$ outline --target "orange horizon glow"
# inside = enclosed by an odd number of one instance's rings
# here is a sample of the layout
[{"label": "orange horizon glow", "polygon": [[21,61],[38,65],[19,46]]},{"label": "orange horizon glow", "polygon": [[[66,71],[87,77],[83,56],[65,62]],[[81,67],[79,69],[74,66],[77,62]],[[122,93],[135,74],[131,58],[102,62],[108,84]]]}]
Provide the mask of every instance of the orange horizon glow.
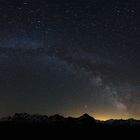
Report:
[{"label": "orange horizon glow", "polygon": [[[114,119],[118,120],[123,119],[124,120],[133,119],[131,118],[138,120],[140,120],[140,117],[134,116],[129,116],[125,115],[127,116],[119,115],[114,116],[112,115],[98,115],[94,114],[94,115],[90,113],[86,113],[88,114],[92,117],[96,119],[97,120],[106,121],[107,120]],[[80,113],[76,114],[66,115],[66,117],[70,117],[69,116],[77,118],[78,117],[82,116],[83,114],[84,113]]]}]

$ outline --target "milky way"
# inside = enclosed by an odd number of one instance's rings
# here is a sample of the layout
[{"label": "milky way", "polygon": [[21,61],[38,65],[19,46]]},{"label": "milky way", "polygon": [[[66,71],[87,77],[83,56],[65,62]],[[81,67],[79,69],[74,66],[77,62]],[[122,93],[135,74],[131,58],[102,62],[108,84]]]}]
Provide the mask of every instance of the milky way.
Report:
[{"label": "milky way", "polygon": [[0,115],[3,116],[12,114],[16,112],[21,112],[47,114],[53,114],[58,113],[66,116],[70,115],[75,116],[80,115],[85,112],[90,114],[99,119],[122,118],[129,118],[131,117],[140,119],[140,67],[139,60],[140,62],[139,47],[140,43],[139,39],[140,29],[140,12],[139,10],[140,2],[132,0],[127,2],[119,0],[111,0],[106,2],[105,0],[83,1],[73,1],[67,2],[62,0],[61,2],[24,0],[19,1],[13,0],[1,0],[0,5],[0,91]]}]

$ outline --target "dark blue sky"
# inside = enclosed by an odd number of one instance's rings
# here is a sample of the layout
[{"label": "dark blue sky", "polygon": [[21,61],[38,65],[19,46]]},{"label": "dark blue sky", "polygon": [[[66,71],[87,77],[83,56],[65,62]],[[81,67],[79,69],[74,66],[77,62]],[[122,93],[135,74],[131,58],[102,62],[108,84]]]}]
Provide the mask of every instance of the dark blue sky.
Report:
[{"label": "dark blue sky", "polygon": [[49,1],[43,0],[39,1],[27,0],[1,0],[0,3],[0,94],[0,115],[3,116],[12,114],[16,112],[22,112],[48,114],[52,114],[59,113],[63,115],[71,115],[76,116],[86,112],[100,119],[119,118],[127,118],[132,117],[140,119],[140,72],[140,63],[139,65],[140,57],[139,53],[140,51],[140,16],[140,2],[137,0],[107,0],[97,0],[85,1],[73,0],[69,1],[65,0],[57,1]]}]

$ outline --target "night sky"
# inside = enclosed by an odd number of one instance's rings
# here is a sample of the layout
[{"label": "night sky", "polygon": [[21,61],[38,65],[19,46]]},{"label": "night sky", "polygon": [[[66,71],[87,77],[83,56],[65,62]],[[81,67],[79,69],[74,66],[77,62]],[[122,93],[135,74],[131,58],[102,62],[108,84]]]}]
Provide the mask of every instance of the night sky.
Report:
[{"label": "night sky", "polygon": [[78,116],[84,113],[88,113],[98,119],[123,118],[133,118],[140,119],[140,0],[68,0],[59,0],[55,1],[51,0],[0,0],[0,116],[5,116],[10,115],[16,112],[22,112],[44,114],[50,115],[58,113],[65,116]]}]

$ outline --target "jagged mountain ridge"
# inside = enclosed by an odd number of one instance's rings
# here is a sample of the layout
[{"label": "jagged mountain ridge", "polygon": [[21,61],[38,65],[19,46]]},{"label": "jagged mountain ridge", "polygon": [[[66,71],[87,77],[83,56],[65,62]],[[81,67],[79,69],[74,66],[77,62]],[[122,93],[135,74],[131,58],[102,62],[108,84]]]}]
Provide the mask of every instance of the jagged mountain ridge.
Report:
[{"label": "jagged mountain ridge", "polygon": [[95,127],[99,125],[100,126],[117,127],[139,127],[140,129],[140,120],[131,119],[125,120],[119,119],[121,120],[110,119],[112,120],[103,121],[97,120],[87,114],[85,114],[81,116],[76,118],[70,117],[64,117],[60,115],[57,114],[52,116],[42,115],[32,115],[25,113],[17,113],[12,116],[7,117],[3,118],[0,121],[0,125],[1,123],[5,123],[24,124],[42,124],[47,126],[48,125],[54,125],[55,123],[56,127],[58,124],[64,126],[70,126],[72,125],[78,127]]}]

